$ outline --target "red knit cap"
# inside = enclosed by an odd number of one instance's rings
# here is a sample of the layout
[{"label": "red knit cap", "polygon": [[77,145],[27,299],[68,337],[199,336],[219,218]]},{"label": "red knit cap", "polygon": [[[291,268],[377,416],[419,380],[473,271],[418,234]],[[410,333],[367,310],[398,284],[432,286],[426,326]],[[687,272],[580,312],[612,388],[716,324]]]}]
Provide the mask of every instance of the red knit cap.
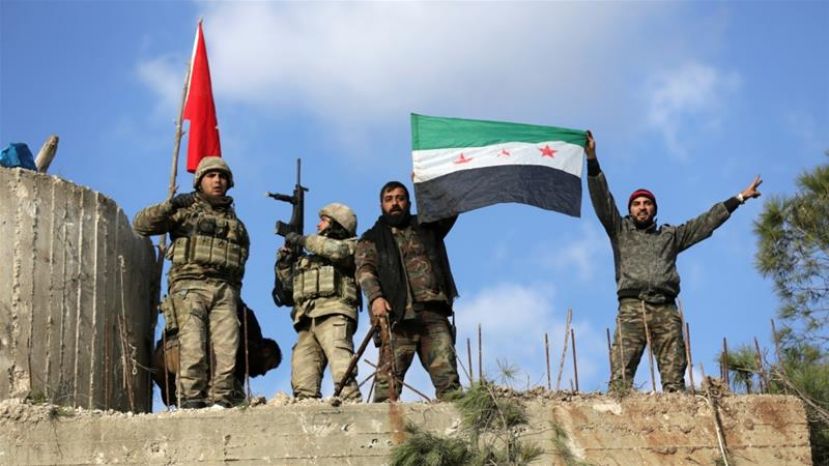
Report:
[{"label": "red knit cap", "polygon": [[643,197],[650,199],[653,202],[656,212],[657,204],[655,197],[653,193],[646,189],[641,188],[636,190],[630,195],[628,203],[628,211],[632,203],[636,198]]}]

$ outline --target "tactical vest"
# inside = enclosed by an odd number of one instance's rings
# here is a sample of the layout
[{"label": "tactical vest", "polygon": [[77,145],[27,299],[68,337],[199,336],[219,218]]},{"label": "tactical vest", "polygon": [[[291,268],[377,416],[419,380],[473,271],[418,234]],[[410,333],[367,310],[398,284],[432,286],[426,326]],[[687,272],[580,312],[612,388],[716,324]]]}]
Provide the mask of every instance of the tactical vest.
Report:
[{"label": "tactical vest", "polygon": [[181,226],[177,231],[172,246],[168,252],[168,257],[174,266],[180,266],[192,264],[218,270],[233,277],[242,278],[249,248],[245,226],[234,216],[219,216],[195,204],[195,214],[188,215]]},{"label": "tactical vest", "polygon": [[319,256],[313,255],[308,255],[300,258],[297,263],[293,280],[293,295],[294,303],[299,305],[311,299],[335,297],[349,305],[358,305],[358,289],[353,275],[345,272]]}]

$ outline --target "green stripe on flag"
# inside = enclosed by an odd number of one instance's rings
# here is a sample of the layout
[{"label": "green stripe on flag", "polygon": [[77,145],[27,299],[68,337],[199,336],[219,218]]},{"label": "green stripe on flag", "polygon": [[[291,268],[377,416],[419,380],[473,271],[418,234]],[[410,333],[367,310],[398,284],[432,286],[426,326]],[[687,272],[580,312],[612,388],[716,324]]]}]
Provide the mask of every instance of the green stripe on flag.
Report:
[{"label": "green stripe on flag", "polygon": [[445,148],[480,147],[499,143],[516,142],[536,143],[548,141],[561,141],[585,147],[586,131],[548,126],[533,125],[505,122],[436,117],[415,114],[411,114],[412,136],[412,151]]}]

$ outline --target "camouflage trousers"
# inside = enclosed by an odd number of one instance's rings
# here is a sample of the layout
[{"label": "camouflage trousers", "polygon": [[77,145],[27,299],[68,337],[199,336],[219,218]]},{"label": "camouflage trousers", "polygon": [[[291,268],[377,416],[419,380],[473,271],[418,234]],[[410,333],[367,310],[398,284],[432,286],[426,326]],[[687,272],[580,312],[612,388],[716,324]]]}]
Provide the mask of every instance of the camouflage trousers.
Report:
[{"label": "camouflage trousers", "polygon": [[237,306],[239,299],[239,290],[225,282],[213,280],[189,280],[176,282],[170,287],[168,299],[172,299],[179,330],[180,358],[177,386],[178,406],[196,407],[208,404],[232,405],[234,400],[235,380],[234,375],[240,336],[240,325],[237,315]]},{"label": "camouflage trousers", "polygon": [[633,379],[647,343],[643,314],[647,323],[654,355],[657,362],[663,391],[685,391],[684,375],[687,365],[681,317],[674,302],[659,304],[648,303],[638,299],[625,298],[620,300],[615,335],[611,350],[611,377],[610,390],[630,389],[633,385]]},{"label": "camouflage trousers", "polygon": [[[397,381],[403,381],[416,353],[419,357],[421,364],[430,376],[436,391],[436,399],[443,400],[451,393],[461,388],[457,368],[456,357],[450,324],[444,312],[424,309],[417,312],[415,319],[404,319],[394,325],[392,332],[392,344],[394,351],[394,364]],[[374,402],[382,402],[389,399],[389,363],[390,353],[381,349],[378,364],[378,371],[375,378],[375,387]],[[402,389],[402,384],[396,381],[395,386],[398,398]]]},{"label": "camouflage trousers", "polygon": [[[353,335],[356,329],[356,321],[340,313],[316,318],[304,318],[298,327],[298,338],[292,352],[291,384],[294,396],[298,398],[321,398],[320,387],[326,365],[330,365],[331,374],[335,384],[339,382],[345,374],[353,354]],[[353,376],[341,393],[342,398],[352,400],[360,400],[361,396],[356,381],[356,367]]]}]

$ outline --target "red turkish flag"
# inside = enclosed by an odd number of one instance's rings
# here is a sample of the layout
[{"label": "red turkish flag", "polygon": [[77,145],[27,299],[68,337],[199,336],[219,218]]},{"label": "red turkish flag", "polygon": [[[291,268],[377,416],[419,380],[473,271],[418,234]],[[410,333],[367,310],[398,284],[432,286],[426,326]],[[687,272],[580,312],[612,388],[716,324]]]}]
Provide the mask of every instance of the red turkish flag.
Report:
[{"label": "red turkish flag", "polygon": [[201,20],[198,25],[192,60],[186,100],[182,119],[190,120],[188,150],[187,155],[187,171],[193,173],[204,156],[221,156],[221,151],[217,120],[213,96],[208,61]]}]

